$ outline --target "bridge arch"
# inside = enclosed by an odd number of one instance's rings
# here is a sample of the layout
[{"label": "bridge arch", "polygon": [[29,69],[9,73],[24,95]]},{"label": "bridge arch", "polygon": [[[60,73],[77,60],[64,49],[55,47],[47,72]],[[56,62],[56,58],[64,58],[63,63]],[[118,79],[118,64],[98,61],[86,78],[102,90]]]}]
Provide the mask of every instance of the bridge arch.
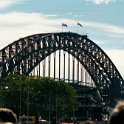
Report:
[{"label": "bridge arch", "polygon": [[14,73],[29,75],[34,68],[43,60],[48,56],[58,50],[63,50],[67,52],[73,56],[82,64],[89,74],[95,83],[96,87],[98,88],[100,92],[104,89],[107,89],[108,92],[106,94],[110,97],[114,91],[115,90],[111,88],[117,84],[118,86],[120,91],[117,93],[121,94],[121,90],[122,92],[124,88],[124,81],[122,77],[117,69],[111,60],[103,50],[96,44],[85,35],[80,35],[75,33],[67,32],[61,32],[59,33],[49,33],[37,34],[25,37],[18,40],[10,44],[1,50],[0,51],[0,69],[1,77],[4,78],[9,74]]}]

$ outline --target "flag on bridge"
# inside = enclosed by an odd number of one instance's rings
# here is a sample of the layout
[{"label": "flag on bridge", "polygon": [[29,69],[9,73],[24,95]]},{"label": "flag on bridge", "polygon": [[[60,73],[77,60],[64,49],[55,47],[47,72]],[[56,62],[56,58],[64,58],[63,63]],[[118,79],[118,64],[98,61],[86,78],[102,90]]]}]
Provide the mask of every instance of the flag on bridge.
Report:
[{"label": "flag on bridge", "polygon": [[82,24],[78,22],[77,21],[77,26],[78,24],[81,28],[82,26]]},{"label": "flag on bridge", "polygon": [[62,26],[67,27],[67,24],[63,23],[62,22]]}]

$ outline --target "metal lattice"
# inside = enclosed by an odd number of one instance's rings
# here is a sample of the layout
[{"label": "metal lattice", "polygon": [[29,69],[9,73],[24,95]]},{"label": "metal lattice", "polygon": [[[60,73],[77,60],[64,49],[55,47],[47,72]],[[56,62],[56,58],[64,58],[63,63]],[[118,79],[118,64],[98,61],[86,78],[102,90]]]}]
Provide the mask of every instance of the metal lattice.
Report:
[{"label": "metal lattice", "polygon": [[[124,81],[122,77],[110,59],[102,49],[92,41],[85,35],[80,35],[75,33],[67,32],[61,32],[59,33],[49,33],[39,34],[28,36],[24,38],[22,38],[10,44],[1,50],[0,51],[0,73],[2,78],[5,78],[7,75],[12,74],[18,73],[19,74],[29,75],[34,68],[43,60],[48,56],[58,50],[63,50],[67,52],[73,56],[82,64],[89,74],[103,97],[103,101],[106,101],[106,97],[103,96],[107,96],[107,101],[112,100],[118,95],[118,98],[123,98],[122,92],[120,92],[124,90]],[[112,97],[113,93],[117,94],[113,96]],[[118,91],[115,93],[116,89]]]}]

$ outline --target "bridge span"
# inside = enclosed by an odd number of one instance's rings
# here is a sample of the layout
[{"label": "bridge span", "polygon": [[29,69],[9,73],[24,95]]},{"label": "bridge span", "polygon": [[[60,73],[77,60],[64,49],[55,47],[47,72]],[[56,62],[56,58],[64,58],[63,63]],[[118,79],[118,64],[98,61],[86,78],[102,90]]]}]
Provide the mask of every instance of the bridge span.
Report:
[{"label": "bridge span", "polygon": [[0,50],[0,72],[1,80],[3,80],[7,75],[12,74],[17,74],[32,75],[52,77],[59,80],[63,80],[68,83],[72,83],[81,86],[85,86],[89,87],[92,85],[100,96],[101,103],[105,104],[106,106],[113,107],[117,100],[124,98],[123,96],[124,86],[124,81],[121,75],[114,64],[105,52],[101,48],[85,35],[81,35],[76,33],[70,32],[59,32],[55,33],[48,33],[36,34],[25,37],[13,42]]}]

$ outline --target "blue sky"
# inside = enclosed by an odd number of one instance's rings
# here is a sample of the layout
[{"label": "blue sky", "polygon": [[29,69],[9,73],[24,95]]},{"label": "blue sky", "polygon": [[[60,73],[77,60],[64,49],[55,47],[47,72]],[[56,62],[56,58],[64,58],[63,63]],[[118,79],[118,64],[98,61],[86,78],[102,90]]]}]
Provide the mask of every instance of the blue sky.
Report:
[{"label": "blue sky", "polygon": [[124,0],[0,0],[0,36],[0,48],[2,48],[8,44],[22,37],[36,33],[49,32],[55,32],[62,31],[61,25],[63,21],[65,23],[69,26],[66,28],[64,28],[64,31],[68,31],[77,32],[77,22],[80,22],[83,26],[82,28],[78,26],[78,33],[83,34],[88,34],[89,38],[95,42],[97,44],[106,52],[118,69],[123,77],[124,77],[124,36]]}]

